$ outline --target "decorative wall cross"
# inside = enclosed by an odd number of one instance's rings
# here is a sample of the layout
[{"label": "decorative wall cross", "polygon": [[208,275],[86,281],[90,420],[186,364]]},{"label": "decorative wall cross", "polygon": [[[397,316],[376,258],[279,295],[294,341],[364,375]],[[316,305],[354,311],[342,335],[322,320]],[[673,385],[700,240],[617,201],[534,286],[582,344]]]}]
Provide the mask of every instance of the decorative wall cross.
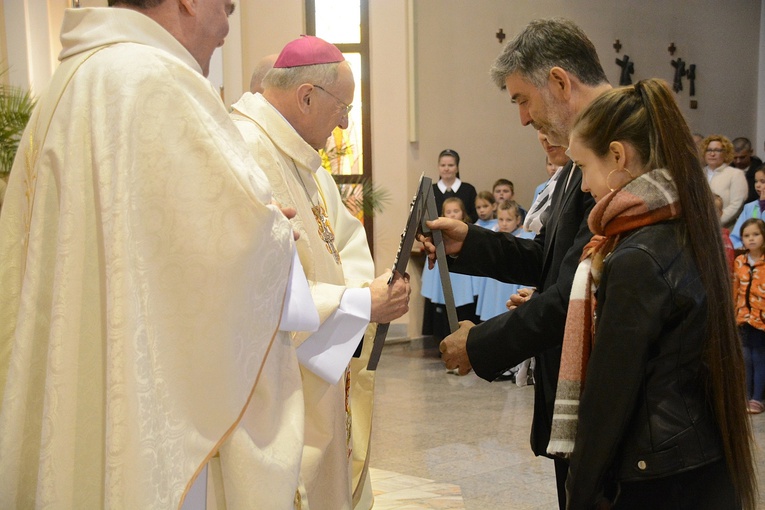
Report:
[{"label": "decorative wall cross", "polygon": [[691,64],[686,74],[688,80],[690,84],[689,87],[689,94],[691,97],[695,96],[695,90],[696,68],[696,64]]},{"label": "decorative wall cross", "polygon": [[506,36],[506,34],[504,33],[502,28],[500,28],[498,32],[494,35],[497,37],[499,43],[501,44],[505,38]]},{"label": "decorative wall cross", "polygon": [[619,81],[619,85],[623,86],[632,84],[631,76],[634,72],[634,63],[630,61],[630,57],[626,53],[622,60],[618,59],[618,57],[615,61],[621,68],[621,73]]},{"label": "decorative wall cross", "polygon": [[668,46],[668,50],[671,56],[673,56],[677,48],[676,47],[674,43],[675,42],[671,42],[669,48]]},{"label": "decorative wall cross", "polygon": [[622,46],[619,39],[617,39],[613,45],[613,46],[616,51],[616,53],[619,53]]},{"label": "decorative wall cross", "polygon": [[686,73],[685,64],[681,57],[676,60],[672,60],[671,64],[675,69],[673,84],[673,90],[676,92],[683,90],[682,79]]}]

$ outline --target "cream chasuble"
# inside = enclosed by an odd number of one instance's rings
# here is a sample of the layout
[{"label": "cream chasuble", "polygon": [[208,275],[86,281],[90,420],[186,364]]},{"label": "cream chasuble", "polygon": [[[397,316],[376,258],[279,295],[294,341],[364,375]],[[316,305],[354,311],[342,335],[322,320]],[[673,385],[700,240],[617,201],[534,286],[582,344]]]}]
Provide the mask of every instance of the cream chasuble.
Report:
[{"label": "cream chasuble", "polygon": [[[75,70],[68,84],[58,79],[41,102],[20,144],[0,222],[0,509],[178,509],[189,486],[210,457],[219,452],[221,461],[239,469],[223,469],[222,477],[228,509],[291,509],[297,485],[303,425],[301,384],[294,370],[280,371],[297,363],[288,334],[277,331],[293,250],[291,227],[277,208],[269,206],[270,188],[196,61],[168,32],[146,16],[123,8],[67,10],[63,22],[61,63],[57,76],[85,53],[103,46]],[[272,444],[294,442],[292,455],[271,456]],[[50,103],[51,118],[42,113]]]},{"label": "cream chasuble", "polygon": [[[344,206],[332,176],[323,169],[317,152],[305,142],[279,112],[260,95],[246,93],[234,106],[232,116],[259,165],[267,175],[273,189],[275,200],[285,206],[295,207],[298,215],[291,221],[301,236],[297,243],[299,255],[311,287],[311,292],[323,323],[337,310],[345,289],[367,287],[374,277],[374,266],[362,225]],[[340,510],[352,508],[371,508],[372,500],[367,464],[371,426],[374,382],[374,373],[365,370],[373,336],[367,335],[364,344],[364,357],[350,362],[350,400],[346,399],[346,376],[335,385],[329,384],[301,365],[306,412],[306,433],[301,475],[307,497],[302,506],[311,510]],[[335,236],[334,245],[339,253],[341,264],[337,263],[320,234],[312,209],[316,205],[324,206]],[[305,340],[308,334],[297,334],[294,339],[296,346]]]}]

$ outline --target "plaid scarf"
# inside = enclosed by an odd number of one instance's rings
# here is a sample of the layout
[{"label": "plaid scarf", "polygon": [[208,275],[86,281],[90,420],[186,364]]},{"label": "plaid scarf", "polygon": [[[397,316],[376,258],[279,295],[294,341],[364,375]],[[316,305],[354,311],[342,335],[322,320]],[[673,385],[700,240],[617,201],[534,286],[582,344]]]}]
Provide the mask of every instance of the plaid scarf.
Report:
[{"label": "plaid scarf", "polygon": [[567,314],[550,441],[547,450],[548,454],[568,458],[573,451],[578,422],[579,401],[585,383],[587,366],[594,343],[596,323],[594,316],[596,303],[595,294],[599,284],[605,257],[612,252],[618,243],[620,234],[645,226],[680,217],[680,205],[676,187],[667,170],[657,169],[641,175],[624,186],[607,195],[595,205],[588,219],[589,228],[595,235],[585,247],[574,277]]}]

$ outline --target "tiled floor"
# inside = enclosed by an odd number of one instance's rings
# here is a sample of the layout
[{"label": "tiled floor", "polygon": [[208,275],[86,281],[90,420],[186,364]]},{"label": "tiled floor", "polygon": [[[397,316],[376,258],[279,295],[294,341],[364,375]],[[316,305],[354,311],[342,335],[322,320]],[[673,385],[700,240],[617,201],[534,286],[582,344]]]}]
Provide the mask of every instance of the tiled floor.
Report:
[{"label": "tiled floor", "polygon": [[[489,384],[471,373],[463,377],[447,374],[434,348],[422,348],[421,344],[386,346],[378,368],[371,459],[370,463],[376,510],[464,509],[469,510],[548,510],[557,508],[553,464],[549,459],[534,457],[528,446],[534,387],[520,388],[508,381]],[[757,459],[762,489],[760,508],[765,508],[765,453],[758,448]],[[758,445],[765,441],[765,414],[752,417]]]}]

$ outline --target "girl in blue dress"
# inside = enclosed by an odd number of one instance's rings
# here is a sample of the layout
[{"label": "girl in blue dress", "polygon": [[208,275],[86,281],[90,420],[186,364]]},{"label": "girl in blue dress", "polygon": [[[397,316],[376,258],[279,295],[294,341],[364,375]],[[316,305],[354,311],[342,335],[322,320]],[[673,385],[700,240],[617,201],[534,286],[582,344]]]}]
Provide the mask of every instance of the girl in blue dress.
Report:
[{"label": "girl in blue dress", "polygon": [[475,225],[494,231],[498,231],[496,215],[497,204],[494,195],[488,191],[483,191],[477,194],[475,201],[475,208],[478,219],[475,221]]}]

